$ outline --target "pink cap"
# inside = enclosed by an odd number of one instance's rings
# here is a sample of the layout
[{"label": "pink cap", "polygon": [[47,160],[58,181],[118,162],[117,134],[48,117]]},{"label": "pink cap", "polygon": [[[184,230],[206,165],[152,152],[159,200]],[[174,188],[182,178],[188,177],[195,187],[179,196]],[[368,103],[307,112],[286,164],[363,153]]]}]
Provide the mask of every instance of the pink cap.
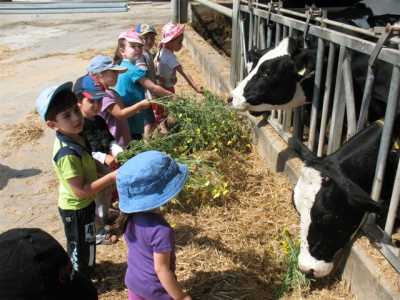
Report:
[{"label": "pink cap", "polygon": [[167,24],[163,26],[162,31],[162,38],[160,42],[161,44],[165,44],[173,40],[178,37],[182,34],[184,33],[185,26],[182,24],[167,23]]},{"label": "pink cap", "polygon": [[118,37],[118,39],[124,39],[128,41],[129,42],[141,44],[143,45],[143,41],[138,33],[134,31],[128,31],[121,33]]}]

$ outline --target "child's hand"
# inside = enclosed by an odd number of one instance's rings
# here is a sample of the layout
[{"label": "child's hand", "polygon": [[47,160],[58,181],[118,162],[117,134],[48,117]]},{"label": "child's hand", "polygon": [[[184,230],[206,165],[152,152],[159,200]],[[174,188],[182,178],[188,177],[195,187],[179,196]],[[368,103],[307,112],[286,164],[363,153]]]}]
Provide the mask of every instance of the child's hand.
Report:
[{"label": "child's hand", "polygon": [[192,300],[192,299],[190,295],[186,295],[182,298],[180,299],[182,300]]},{"label": "child's hand", "polygon": [[115,169],[118,168],[118,163],[115,158],[115,157],[112,156],[107,154],[105,160],[105,164],[108,165],[111,169]]},{"label": "child's hand", "polygon": [[151,108],[152,104],[152,102],[147,99],[145,99],[139,102],[141,107],[141,109]]}]

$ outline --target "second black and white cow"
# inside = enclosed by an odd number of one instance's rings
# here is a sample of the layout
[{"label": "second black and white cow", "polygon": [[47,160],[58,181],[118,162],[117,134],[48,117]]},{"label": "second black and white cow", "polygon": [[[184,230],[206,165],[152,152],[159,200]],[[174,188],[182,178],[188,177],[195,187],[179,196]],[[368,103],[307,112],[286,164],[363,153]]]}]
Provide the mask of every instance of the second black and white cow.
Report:
[{"label": "second black and white cow", "polygon": [[256,65],[246,77],[238,85],[231,93],[231,102],[234,109],[245,111],[245,110],[259,112],[267,111],[275,109],[288,109],[300,106],[304,104],[306,100],[306,96],[303,88],[301,84],[301,79],[302,75],[299,74],[299,67],[296,61],[299,47],[296,40],[289,38],[285,38],[274,48],[266,52],[258,61]]},{"label": "second black and white cow", "polygon": [[[357,134],[346,143],[335,153],[324,158],[317,158],[309,153],[306,162],[299,179],[294,189],[293,198],[295,206],[301,217],[301,246],[299,258],[299,268],[304,272],[309,273],[316,277],[324,277],[331,272],[334,266],[334,255],[345,246],[360,224],[365,212],[375,212],[382,216],[384,210],[382,202],[375,202],[368,196],[371,190],[379,148],[379,144],[382,132],[382,126],[378,121],[371,125]],[[398,159],[398,152],[391,152],[388,159],[381,199],[389,200]]]}]

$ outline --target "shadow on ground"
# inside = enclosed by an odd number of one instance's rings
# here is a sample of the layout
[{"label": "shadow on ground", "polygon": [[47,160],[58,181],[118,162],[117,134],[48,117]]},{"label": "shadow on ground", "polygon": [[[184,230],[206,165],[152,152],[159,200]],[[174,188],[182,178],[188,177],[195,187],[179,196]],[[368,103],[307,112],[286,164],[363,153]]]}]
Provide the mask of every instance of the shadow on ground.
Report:
[{"label": "shadow on ground", "polygon": [[99,295],[110,291],[117,292],[124,291],[126,287],[125,288],[124,280],[127,264],[125,263],[114,263],[110,261],[103,261],[96,264],[95,277],[95,285]]},{"label": "shadow on ground", "polygon": [[0,190],[7,186],[9,180],[13,178],[24,178],[34,176],[41,173],[41,170],[35,168],[23,169],[20,170],[14,169],[0,163]]}]

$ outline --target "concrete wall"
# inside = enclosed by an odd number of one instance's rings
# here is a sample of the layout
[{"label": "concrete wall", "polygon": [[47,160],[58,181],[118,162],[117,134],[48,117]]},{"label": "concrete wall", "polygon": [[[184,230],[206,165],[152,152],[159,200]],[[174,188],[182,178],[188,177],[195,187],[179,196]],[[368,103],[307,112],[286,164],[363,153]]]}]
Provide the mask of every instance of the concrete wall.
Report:
[{"label": "concrete wall", "polygon": [[[378,268],[362,247],[356,242],[351,249],[348,258],[345,263],[342,278],[347,281],[350,285],[352,293],[359,299],[378,300],[389,300],[400,299],[400,293],[396,291],[384,279]],[[254,125],[254,141],[260,154],[265,160],[266,164],[275,171],[280,172],[285,172],[293,184],[297,181],[302,167],[302,162],[270,125],[259,127],[257,125],[259,120],[248,115]],[[230,65],[229,59],[220,55],[216,50],[211,48],[196,32],[188,30],[185,34],[184,45],[191,53],[193,58],[196,60],[206,78],[210,89],[216,93],[224,96],[228,95],[231,88],[229,83]]]}]

